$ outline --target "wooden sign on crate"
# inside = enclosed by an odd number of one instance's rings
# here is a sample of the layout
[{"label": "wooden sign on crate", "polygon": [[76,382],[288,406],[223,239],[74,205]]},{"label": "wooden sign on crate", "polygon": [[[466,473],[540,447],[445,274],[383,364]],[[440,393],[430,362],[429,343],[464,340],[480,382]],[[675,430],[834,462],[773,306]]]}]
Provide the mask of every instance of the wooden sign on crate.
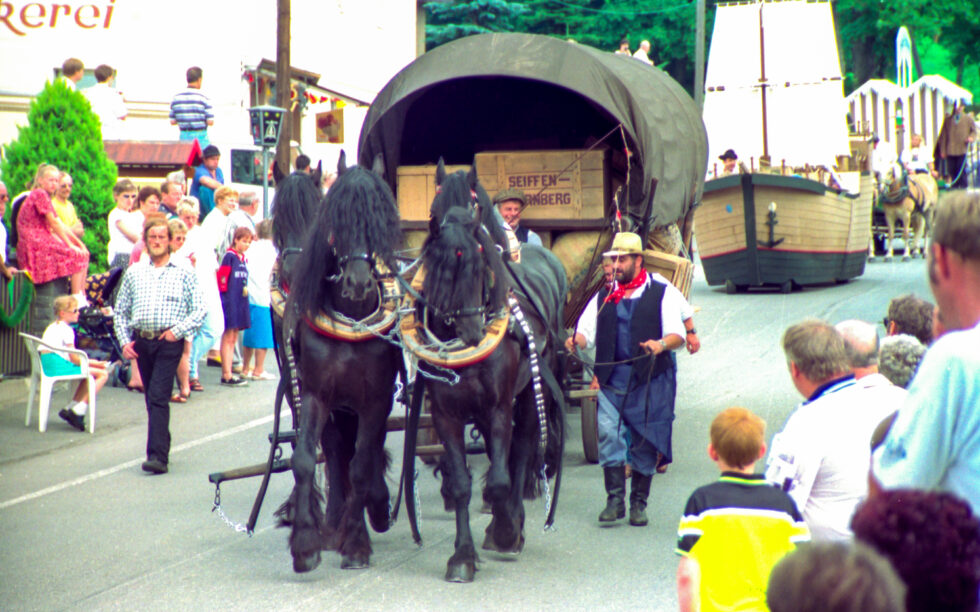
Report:
[{"label": "wooden sign on crate", "polygon": [[[431,204],[435,196],[435,184],[436,164],[413,166],[399,166],[397,170],[397,201],[401,219],[407,221],[429,221]],[[444,167],[448,175],[460,170],[468,171],[471,166],[464,165],[448,165]]]},{"label": "wooden sign on crate", "polygon": [[512,151],[478,153],[475,158],[480,181],[491,196],[504,189],[515,188],[523,191],[527,199],[527,206],[522,213],[523,219],[600,219],[604,217],[605,205],[608,199],[607,149],[588,150]]}]

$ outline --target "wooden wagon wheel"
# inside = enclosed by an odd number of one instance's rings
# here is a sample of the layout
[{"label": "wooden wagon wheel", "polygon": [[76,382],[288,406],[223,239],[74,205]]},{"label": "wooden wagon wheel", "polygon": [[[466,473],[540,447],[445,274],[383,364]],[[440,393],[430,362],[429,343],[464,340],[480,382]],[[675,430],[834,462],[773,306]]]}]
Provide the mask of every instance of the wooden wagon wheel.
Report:
[{"label": "wooden wagon wheel", "polygon": [[598,442],[597,403],[597,391],[589,389],[568,390],[568,400],[580,399],[580,412],[583,450],[586,460],[590,463],[598,463],[599,459]]}]

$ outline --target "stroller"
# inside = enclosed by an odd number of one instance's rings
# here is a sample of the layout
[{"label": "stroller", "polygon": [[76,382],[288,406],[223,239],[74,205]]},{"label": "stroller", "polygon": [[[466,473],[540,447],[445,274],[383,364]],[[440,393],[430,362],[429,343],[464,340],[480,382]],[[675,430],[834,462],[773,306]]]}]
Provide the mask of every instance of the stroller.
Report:
[{"label": "stroller", "polygon": [[114,268],[105,273],[89,276],[86,280],[86,297],[90,304],[79,311],[77,346],[85,351],[90,357],[120,364],[113,372],[109,381],[112,386],[124,387],[128,384],[131,374],[129,361],[123,357],[122,348],[115,337],[112,310],[112,305],[115,301],[115,295],[124,272],[124,268]]}]

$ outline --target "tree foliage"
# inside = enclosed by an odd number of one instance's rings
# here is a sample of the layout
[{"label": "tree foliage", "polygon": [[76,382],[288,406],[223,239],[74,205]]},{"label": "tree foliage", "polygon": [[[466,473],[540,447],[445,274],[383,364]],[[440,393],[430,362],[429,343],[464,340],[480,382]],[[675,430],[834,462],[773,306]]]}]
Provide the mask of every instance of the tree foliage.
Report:
[{"label": "tree foliage", "polygon": [[[652,43],[651,59],[690,91],[694,80],[694,58],[695,2],[691,0],[526,0],[522,2],[508,2],[501,0],[443,0],[425,3],[428,16],[427,47],[431,48],[460,37],[476,33],[508,31],[536,33],[568,39],[611,51],[616,49],[621,38],[627,36],[634,51],[642,39]],[[980,4],[974,0],[902,0],[898,2],[879,0],[832,0],[847,91],[855,88],[870,78],[895,78],[895,37],[900,26],[905,25],[919,44],[939,43],[949,50],[957,82],[963,84],[964,75],[974,71],[980,78]],[[706,0],[706,48],[710,47],[715,0]]]},{"label": "tree foliage", "polygon": [[49,163],[70,174],[74,181],[72,200],[85,230],[83,240],[90,252],[90,271],[104,271],[107,254],[108,234],[107,217],[114,204],[110,193],[118,175],[116,165],[106,156],[103,145],[99,120],[83,95],[71,89],[60,79],[48,84],[31,103],[27,117],[29,125],[18,128],[18,138],[6,145],[0,173],[11,194],[19,193],[30,185],[40,163]]},{"label": "tree foliage", "polygon": [[470,35],[494,32],[517,32],[524,31],[521,17],[528,12],[521,2],[512,2],[504,0],[459,0],[451,2],[427,2],[424,6],[427,18],[426,31],[426,48],[431,49],[450,41]]},{"label": "tree foliage", "polygon": [[[619,40],[625,36],[629,39],[634,51],[642,40],[649,40],[652,46],[651,59],[690,90],[694,80],[694,3],[689,0],[526,0],[522,2],[505,2],[501,0],[450,0],[446,2],[429,2],[425,4],[428,21],[426,31],[428,50],[462,36],[488,32],[525,32],[552,36],[612,51],[618,48]],[[707,30],[710,34],[711,16],[709,11]]]}]

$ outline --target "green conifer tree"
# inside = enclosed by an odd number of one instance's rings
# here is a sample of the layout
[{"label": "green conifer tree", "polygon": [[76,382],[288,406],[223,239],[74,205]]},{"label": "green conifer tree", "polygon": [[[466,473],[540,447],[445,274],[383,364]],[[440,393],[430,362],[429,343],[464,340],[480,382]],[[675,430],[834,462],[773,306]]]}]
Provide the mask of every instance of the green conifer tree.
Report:
[{"label": "green conifer tree", "polygon": [[112,190],[117,178],[117,166],[107,157],[103,145],[99,120],[83,95],[69,88],[63,80],[50,81],[31,103],[27,118],[28,125],[18,128],[18,138],[6,145],[0,171],[12,197],[29,187],[40,163],[49,163],[70,174],[75,182],[71,198],[79,218],[85,228],[83,240],[90,252],[90,272],[103,271],[106,267],[108,236],[107,216],[113,207]]}]

